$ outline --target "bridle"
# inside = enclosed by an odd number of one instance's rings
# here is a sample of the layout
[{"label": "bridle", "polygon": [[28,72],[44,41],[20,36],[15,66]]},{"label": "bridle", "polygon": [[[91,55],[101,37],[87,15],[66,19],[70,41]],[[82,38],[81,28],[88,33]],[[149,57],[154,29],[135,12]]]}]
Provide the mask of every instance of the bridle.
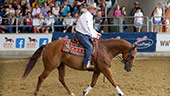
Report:
[{"label": "bridle", "polygon": [[130,60],[134,59],[134,56],[131,55],[132,50],[133,52],[133,47],[131,47],[128,51],[128,56],[125,61],[121,56],[116,56],[117,59],[124,64],[126,64],[126,62],[128,62]]}]

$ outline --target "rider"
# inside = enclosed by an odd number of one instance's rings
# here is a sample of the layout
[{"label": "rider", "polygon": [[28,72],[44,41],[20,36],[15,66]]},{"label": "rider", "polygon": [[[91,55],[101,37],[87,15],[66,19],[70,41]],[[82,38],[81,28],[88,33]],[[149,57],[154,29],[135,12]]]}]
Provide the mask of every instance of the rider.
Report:
[{"label": "rider", "polygon": [[83,63],[83,69],[90,69],[95,67],[91,65],[89,60],[92,53],[93,47],[89,40],[90,38],[94,38],[99,39],[101,35],[101,34],[96,31],[93,26],[93,15],[96,11],[96,9],[101,9],[94,4],[90,3],[89,2],[87,9],[87,11],[83,13],[80,17],[77,22],[76,29],[76,36],[79,41],[83,46],[85,49],[85,55]]}]

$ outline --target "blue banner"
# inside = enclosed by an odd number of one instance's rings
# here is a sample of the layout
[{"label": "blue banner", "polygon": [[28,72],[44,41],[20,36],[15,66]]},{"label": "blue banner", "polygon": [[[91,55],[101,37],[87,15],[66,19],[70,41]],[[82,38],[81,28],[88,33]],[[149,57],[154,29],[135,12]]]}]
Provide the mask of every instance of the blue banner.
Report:
[{"label": "blue banner", "polygon": [[[156,33],[152,32],[127,32],[122,33],[118,32],[113,32],[115,33],[103,33],[101,38],[102,40],[109,39],[123,39],[129,42],[134,45],[138,45],[137,44],[139,45],[138,50],[138,52],[155,52],[156,50]],[[54,32],[53,34],[52,41],[59,39],[69,39],[73,38],[74,34],[70,33]]]}]

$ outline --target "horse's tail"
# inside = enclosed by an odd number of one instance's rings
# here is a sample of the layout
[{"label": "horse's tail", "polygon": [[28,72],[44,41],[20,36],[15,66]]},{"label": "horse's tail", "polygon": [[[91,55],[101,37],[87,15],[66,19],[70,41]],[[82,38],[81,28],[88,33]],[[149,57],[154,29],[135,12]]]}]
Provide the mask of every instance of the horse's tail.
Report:
[{"label": "horse's tail", "polygon": [[27,65],[26,66],[24,74],[22,75],[22,79],[25,79],[28,75],[36,63],[38,58],[40,57],[44,47],[46,46],[44,45],[42,46],[38,49],[36,51],[32,56],[29,61]]}]

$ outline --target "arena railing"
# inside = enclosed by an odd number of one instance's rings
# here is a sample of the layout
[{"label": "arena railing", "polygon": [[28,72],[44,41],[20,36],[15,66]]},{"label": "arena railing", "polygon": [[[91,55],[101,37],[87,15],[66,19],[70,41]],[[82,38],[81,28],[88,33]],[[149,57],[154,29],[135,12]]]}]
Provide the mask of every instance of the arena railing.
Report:
[{"label": "arena railing", "polygon": [[[166,32],[170,32],[170,16],[152,16],[150,20],[151,22],[151,32],[154,32],[154,28],[155,26],[160,25],[164,28],[161,29],[165,29],[161,31]],[[162,24],[155,24],[154,22],[154,18],[161,18]],[[158,29],[160,29],[160,26],[158,26]],[[158,30],[155,31],[160,32]]]},{"label": "arena railing", "polygon": [[[126,26],[130,26],[132,27],[137,25],[135,24],[133,24],[133,19],[136,17],[132,16],[126,16],[122,17],[102,17],[104,21],[108,21],[109,22],[108,24],[104,24],[104,23],[98,26],[102,26],[109,27],[118,26],[119,28],[119,32],[123,32],[123,27]],[[147,16],[140,16],[135,18],[144,18],[144,24],[143,22],[142,26],[146,27],[146,31],[144,32],[153,32],[153,29],[155,25],[153,22],[153,18],[155,17],[170,18],[170,16],[154,16],[150,18]],[[18,19],[20,18],[15,18],[16,23],[14,24],[16,25],[3,25],[1,24],[0,26],[6,27],[6,28],[10,27],[14,27],[15,28],[15,32],[13,33],[19,33],[18,28],[21,27],[28,27],[32,26],[32,27],[35,25],[19,25],[18,23]],[[52,27],[52,32],[56,31],[54,29],[54,27],[64,27],[64,25],[56,25],[54,24],[50,27]],[[63,17],[52,17],[54,18],[50,18],[56,20],[56,19],[60,19],[62,18],[63,20]],[[162,26],[170,26],[170,24],[162,24]],[[127,22],[125,23],[127,24],[123,24],[123,23],[124,17]],[[4,19],[7,20],[12,19],[10,18],[0,18],[4,20]],[[43,25],[43,27],[45,27],[48,25]],[[45,19],[44,17],[43,19]],[[115,21],[116,19],[116,23]],[[150,23],[151,21],[151,25]],[[95,25],[97,25],[96,23]],[[151,31],[150,29],[151,27]]]}]

